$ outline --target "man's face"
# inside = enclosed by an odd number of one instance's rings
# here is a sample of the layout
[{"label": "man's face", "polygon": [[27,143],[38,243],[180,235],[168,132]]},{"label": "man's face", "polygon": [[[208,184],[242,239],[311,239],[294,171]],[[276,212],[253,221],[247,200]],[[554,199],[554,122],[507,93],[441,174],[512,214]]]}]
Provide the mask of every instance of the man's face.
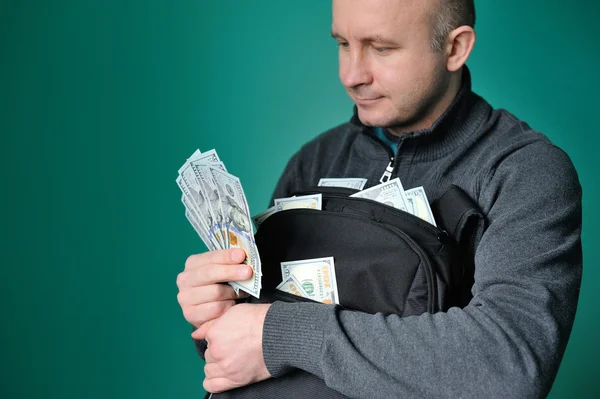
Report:
[{"label": "man's face", "polygon": [[339,76],[348,93],[357,106],[359,119],[366,125],[395,128],[399,131],[422,129],[429,126],[433,121],[427,118],[448,87],[450,74],[446,69],[446,56],[441,52],[434,52],[431,48],[433,33],[430,16],[437,0],[333,0],[333,11],[332,34],[339,44]]}]

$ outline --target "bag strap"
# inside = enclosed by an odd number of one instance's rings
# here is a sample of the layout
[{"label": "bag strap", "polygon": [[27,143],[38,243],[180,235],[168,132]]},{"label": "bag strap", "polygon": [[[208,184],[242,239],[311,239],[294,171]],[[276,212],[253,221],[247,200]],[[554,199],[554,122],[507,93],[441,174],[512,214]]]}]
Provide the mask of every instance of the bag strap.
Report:
[{"label": "bag strap", "polygon": [[432,203],[432,212],[434,213],[438,227],[442,228],[452,237],[458,245],[461,255],[460,261],[463,266],[461,284],[461,304],[466,305],[472,297],[471,292],[471,288],[474,282],[474,262],[476,247],[480,240],[484,230],[485,224],[485,218],[475,202],[458,186],[452,185],[437,200]]}]

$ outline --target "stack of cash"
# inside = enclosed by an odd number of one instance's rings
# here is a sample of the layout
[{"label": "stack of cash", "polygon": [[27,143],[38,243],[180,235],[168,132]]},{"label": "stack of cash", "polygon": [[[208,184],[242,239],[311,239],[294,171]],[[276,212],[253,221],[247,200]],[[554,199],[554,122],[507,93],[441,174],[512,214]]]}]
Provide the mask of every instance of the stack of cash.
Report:
[{"label": "stack of cash", "polygon": [[[424,220],[437,227],[425,191],[423,187],[418,187],[405,191],[399,177],[362,191],[367,179],[357,178],[347,178],[341,179],[329,178],[320,180],[318,185],[324,187],[339,187],[352,188],[360,191],[350,196],[352,197],[364,198],[379,202],[411,214]],[[270,215],[283,210],[299,208],[307,208],[321,210],[322,198],[321,194],[285,198],[274,199],[274,206],[254,216],[253,220],[257,229]]]},{"label": "stack of cash", "polygon": [[322,210],[322,194],[313,194],[315,195],[298,196],[274,199],[274,205],[266,210],[252,217],[257,229],[268,217],[277,212],[292,209],[305,209]]},{"label": "stack of cash", "polygon": [[351,195],[353,197],[370,199],[393,207],[409,213],[422,219],[437,227],[424,188],[421,186],[405,191],[399,177],[386,182]]},{"label": "stack of cash", "polygon": [[198,149],[190,156],[179,170],[176,182],[182,193],[182,201],[185,207],[185,215],[195,230],[209,250],[214,250],[232,248],[242,248],[246,253],[246,258],[244,262],[252,267],[254,271],[253,276],[248,280],[229,283],[238,294],[240,289],[258,298],[261,290],[261,262],[254,238],[253,229],[250,220],[250,213],[245,194],[239,179],[227,172],[225,166],[220,160],[215,149],[202,153]]}]

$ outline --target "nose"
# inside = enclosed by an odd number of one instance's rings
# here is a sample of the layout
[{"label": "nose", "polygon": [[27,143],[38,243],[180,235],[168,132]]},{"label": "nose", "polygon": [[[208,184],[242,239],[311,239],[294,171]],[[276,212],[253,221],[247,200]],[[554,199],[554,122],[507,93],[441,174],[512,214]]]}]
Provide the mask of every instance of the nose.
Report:
[{"label": "nose", "polygon": [[368,59],[359,51],[354,51],[350,50],[344,54],[340,54],[339,67],[339,74],[341,82],[348,90],[362,85],[369,85],[372,81],[372,73],[371,73]]}]

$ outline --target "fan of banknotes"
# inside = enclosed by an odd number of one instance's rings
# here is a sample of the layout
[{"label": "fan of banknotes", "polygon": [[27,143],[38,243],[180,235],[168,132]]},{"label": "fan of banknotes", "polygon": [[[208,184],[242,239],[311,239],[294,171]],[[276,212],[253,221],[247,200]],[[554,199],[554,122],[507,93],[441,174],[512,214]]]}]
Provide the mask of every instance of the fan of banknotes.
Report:
[{"label": "fan of banknotes", "polygon": [[182,192],[182,201],[186,210],[184,214],[209,250],[240,248],[246,252],[246,258],[244,262],[252,267],[254,271],[252,278],[244,281],[237,281],[229,283],[238,294],[240,289],[258,298],[260,294],[262,273],[260,257],[255,243],[253,229],[250,220],[250,213],[245,194],[239,179],[226,171],[225,166],[220,160],[215,149],[202,153],[198,149],[190,156],[179,170],[176,182]]},{"label": "fan of banknotes", "polygon": [[[239,178],[229,173],[215,150],[213,149],[203,153],[197,150],[190,156],[179,170],[176,182],[182,192],[182,201],[185,207],[185,215],[195,230],[209,250],[240,248],[246,252],[246,258],[244,262],[252,267],[254,271],[252,278],[244,281],[229,282],[237,294],[242,290],[257,298],[260,296],[262,271],[259,253],[255,242],[248,203]],[[327,304],[339,304],[339,298],[333,257],[328,257],[285,262],[281,262],[281,274],[284,280],[277,286],[279,290]],[[405,191],[398,177],[363,191],[367,178],[322,178],[317,185],[325,187],[345,187],[361,190],[351,196],[376,201],[410,213],[436,226],[423,186]],[[322,194],[316,194],[274,199],[274,206],[252,217],[256,228],[274,213],[291,209],[322,209]]]}]

